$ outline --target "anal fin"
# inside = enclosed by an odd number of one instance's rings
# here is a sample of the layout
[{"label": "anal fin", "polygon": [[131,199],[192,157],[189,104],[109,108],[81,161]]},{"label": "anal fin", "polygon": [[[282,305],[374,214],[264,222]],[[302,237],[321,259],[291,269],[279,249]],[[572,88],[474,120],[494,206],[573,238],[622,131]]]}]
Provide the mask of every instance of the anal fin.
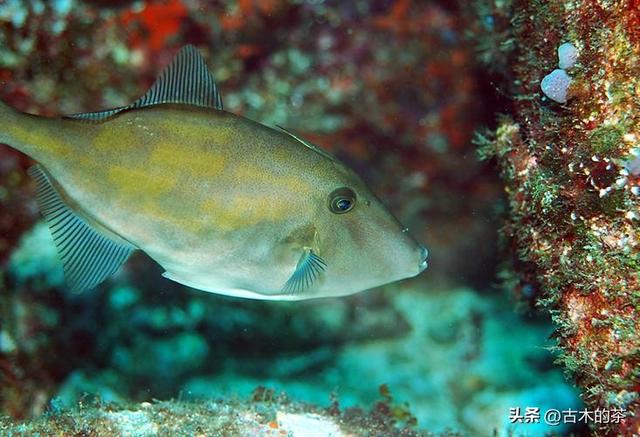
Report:
[{"label": "anal fin", "polygon": [[68,206],[48,175],[40,166],[36,165],[29,169],[29,173],[35,180],[37,187],[37,199],[39,207],[49,226],[57,249],[63,263],[66,280],[73,291],[78,292],[93,288],[115,273],[136,248],[123,240],[115,241],[97,230],[84,219],[78,215]]}]

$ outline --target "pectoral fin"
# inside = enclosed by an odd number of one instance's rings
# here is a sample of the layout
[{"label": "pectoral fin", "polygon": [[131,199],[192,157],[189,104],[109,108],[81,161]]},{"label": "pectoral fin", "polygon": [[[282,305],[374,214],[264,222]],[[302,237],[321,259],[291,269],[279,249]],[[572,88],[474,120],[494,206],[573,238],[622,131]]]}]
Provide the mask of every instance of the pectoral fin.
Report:
[{"label": "pectoral fin", "polygon": [[289,294],[298,294],[311,287],[321,273],[326,269],[327,265],[323,259],[314,253],[312,249],[305,249],[297,264],[296,269],[292,275],[287,281],[283,287],[282,292]]},{"label": "pectoral fin", "polygon": [[95,229],[84,219],[79,216],[67,205],[47,174],[39,165],[29,168],[29,174],[35,179],[37,186],[37,200],[42,214],[48,223],[58,252],[62,260],[66,279],[72,290],[78,292],[93,288],[110,276],[123,264],[136,248],[123,240],[115,241]]}]

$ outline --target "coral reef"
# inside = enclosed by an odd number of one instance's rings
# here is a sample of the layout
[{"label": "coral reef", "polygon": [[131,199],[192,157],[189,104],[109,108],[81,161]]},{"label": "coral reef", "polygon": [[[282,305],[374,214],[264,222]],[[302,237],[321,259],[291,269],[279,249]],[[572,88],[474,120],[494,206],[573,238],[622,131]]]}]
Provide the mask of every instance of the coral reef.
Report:
[{"label": "coral reef", "polygon": [[[558,360],[580,385],[585,403],[592,407],[625,409],[627,416],[620,424],[596,425],[596,432],[629,435],[640,434],[640,229],[640,181],[636,164],[640,135],[640,9],[637,1],[554,1],[549,2],[507,1],[476,1],[472,22],[491,24],[473,28],[480,50],[502,78],[500,90],[512,100],[494,133],[477,137],[482,155],[495,157],[499,163],[508,199],[508,219],[502,230],[504,243],[514,256],[513,268],[518,276],[505,271],[504,277],[522,297],[548,310],[556,324],[560,355]],[[566,104],[561,105],[544,98],[540,91],[540,81],[557,63],[556,48],[569,41],[578,49],[577,63],[569,69],[572,80]]]},{"label": "coral reef", "polygon": [[[84,402],[71,409],[51,409],[37,420],[25,423],[0,417],[0,432],[4,435],[86,435],[97,436],[130,435],[144,437],[172,435],[285,436],[289,435],[314,437],[327,436],[377,435],[410,437],[428,434],[417,431],[414,417],[404,406],[395,404],[386,387],[380,387],[382,399],[375,403],[368,412],[355,408],[341,410],[336,400],[327,409],[291,401],[282,393],[275,393],[272,389],[258,387],[247,401],[235,398],[212,400],[196,403],[173,401],[146,402],[134,405],[120,403]],[[452,437],[459,434],[447,432],[438,435]]]}]

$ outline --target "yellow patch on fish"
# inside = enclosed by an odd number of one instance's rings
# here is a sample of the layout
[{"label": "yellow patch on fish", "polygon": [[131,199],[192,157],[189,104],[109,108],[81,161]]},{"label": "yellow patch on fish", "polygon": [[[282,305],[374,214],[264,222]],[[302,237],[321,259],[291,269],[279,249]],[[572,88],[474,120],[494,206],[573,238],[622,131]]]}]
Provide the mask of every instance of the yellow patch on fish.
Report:
[{"label": "yellow patch on fish", "polygon": [[152,168],[162,168],[176,177],[184,174],[188,174],[192,177],[201,177],[214,176],[224,170],[227,159],[223,155],[209,151],[202,154],[182,154],[178,157],[174,148],[169,145],[161,146],[152,151],[148,163]]},{"label": "yellow patch on fish", "polygon": [[160,174],[156,173],[151,173],[144,168],[130,168],[119,166],[114,166],[108,170],[109,181],[119,193],[120,195],[135,199],[155,198],[165,194],[174,187],[176,182],[174,177],[169,173]]},{"label": "yellow patch on fish", "polygon": [[209,199],[203,202],[200,210],[203,216],[211,218],[217,227],[222,231],[226,232],[243,229],[263,223],[271,223],[280,221],[286,219],[287,215],[280,209],[266,198],[258,196],[235,196],[228,202],[221,202],[215,199]]}]

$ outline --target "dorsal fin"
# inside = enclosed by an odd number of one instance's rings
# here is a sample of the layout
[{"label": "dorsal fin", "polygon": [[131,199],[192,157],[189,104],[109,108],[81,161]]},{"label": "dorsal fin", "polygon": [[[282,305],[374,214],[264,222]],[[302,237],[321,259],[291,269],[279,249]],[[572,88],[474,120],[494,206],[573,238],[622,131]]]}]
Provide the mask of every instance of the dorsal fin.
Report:
[{"label": "dorsal fin", "polygon": [[287,294],[298,294],[309,288],[314,282],[317,279],[318,275],[324,271],[326,267],[326,262],[319,256],[314,253],[312,249],[306,249],[303,253],[298,262],[295,270],[292,275],[287,281],[283,287],[282,291]]},{"label": "dorsal fin", "polygon": [[178,103],[213,108],[223,110],[223,104],[212,74],[208,69],[205,61],[197,49],[190,44],[181,49],[171,62],[162,72],[156,81],[146,94],[129,107],[133,108],[144,107],[164,103]]},{"label": "dorsal fin", "polygon": [[98,122],[103,121],[116,114],[120,113],[120,112],[129,108],[128,106],[125,106],[101,111],[81,113],[66,115],[65,118],[70,118],[88,121],[94,122]]},{"label": "dorsal fin", "polygon": [[126,110],[166,103],[183,104],[223,110],[223,104],[212,74],[208,69],[205,60],[194,46],[188,44],[178,52],[171,62],[160,74],[156,81],[145,95],[129,105],[102,111],[73,114],[65,117],[76,119],[95,122],[103,121],[114,115]]},{"label": "dorsal fin", "polygon": [[136,248],[123,240],[115,241],[96,230],[82,218],[77,215],[65,202],[48,175],[40,166],[36,165],[29,169],[29,174],[36,180],[37,190],[37,200],[42,214],[45,218],[50,228],[58,252],[62,260],[66,280],[73,291],[78,292],[93,288],[110,276],[123,264]]}]

